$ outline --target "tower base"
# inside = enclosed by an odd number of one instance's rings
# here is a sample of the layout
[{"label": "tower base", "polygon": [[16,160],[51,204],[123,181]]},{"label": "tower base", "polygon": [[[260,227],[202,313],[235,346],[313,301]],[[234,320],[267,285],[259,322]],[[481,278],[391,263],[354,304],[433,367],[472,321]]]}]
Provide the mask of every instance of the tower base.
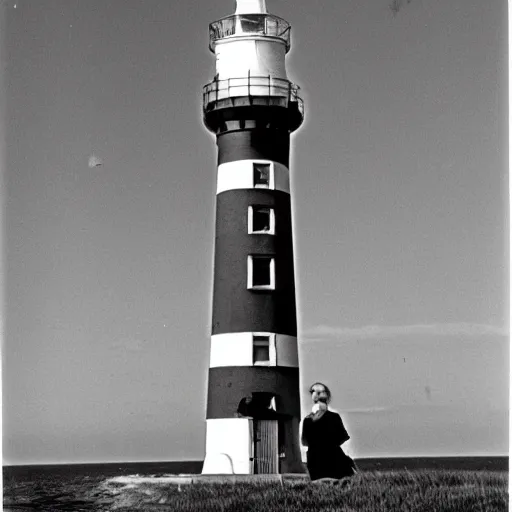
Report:
[{"label": "tower base", "polygon": [[298,421],[292,418],[286,421],[274,420],[260,420],[252,418],[228,418],[224,419],[207,419],[206,454],[202,472],[203,475],[216,475],[227,474],[240,475],[263,474],[305,473],[298,444]]}]

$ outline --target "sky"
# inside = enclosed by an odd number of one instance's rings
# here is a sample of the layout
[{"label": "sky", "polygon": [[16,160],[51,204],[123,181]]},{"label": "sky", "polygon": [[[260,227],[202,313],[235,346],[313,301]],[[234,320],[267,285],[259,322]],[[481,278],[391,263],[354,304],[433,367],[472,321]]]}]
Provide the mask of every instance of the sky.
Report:
[{"label": "sky", "polygon": [[[3,89],[0,136],[4,156],[3,189],[4,337],[2,350],[3,464],[184,460],[203,459],[212,293],[216,162],[215,138],[202,126],[202,86],[213,79],[215,58],[208,50],[208,23],[234,12],[234,0],[3,0],[1,5]],[[307,121],[292,139],[291,177],[298,308],[298,335],[303,416],[310,406],[306,388],[317,379],[328,384],[333,392],[332,407],[340,413],[352,438],[346,449],[353,457],[465,455],[502,455],[508,453],[509,313],[507,46],[507,3],[503,0],[410,0],[394,15],[387,0],[267,0],[268,10],[292,23],[292,48],[287,60],[289,78],[302,88]],[[103,165],[90,165],[92,156]]]}]

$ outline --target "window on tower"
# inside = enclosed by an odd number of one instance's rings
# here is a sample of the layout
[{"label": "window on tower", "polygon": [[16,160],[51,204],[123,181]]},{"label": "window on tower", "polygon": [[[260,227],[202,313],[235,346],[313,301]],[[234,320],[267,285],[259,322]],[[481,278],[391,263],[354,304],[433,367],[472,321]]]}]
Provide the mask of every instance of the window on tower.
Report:
[{"label": "window on tower", "polygon": [[248,256],[248,289],[256,289],[271,290],[275,289],[275,262],[273,257],[269,256]]},{"label": "window on tower", "polygon": [[239,18],[242,30],[242,32],[247,33],[254,33],[265,34],[265,20],[266,16],[259,14],[254,15],[246,14],[242,14]]},{"label": "window on tower", "polygon": [[269,286],[271,283],[271,258],[253,258],[253,286]]},{"label": "window on tower", "polygon": [[248,213],[248,234],[275,234],[275,213],[273,208],[268,207],[250,206]]},{"label": "window on tower", "polygon": [[253,163],[253,170],[254,188],[271,188],[271,179],[270,164]]},{"label": "window on tower", "polygon": [[259,365],[266,366],[270,365],[270,335],[253,335],[253,365]]}]

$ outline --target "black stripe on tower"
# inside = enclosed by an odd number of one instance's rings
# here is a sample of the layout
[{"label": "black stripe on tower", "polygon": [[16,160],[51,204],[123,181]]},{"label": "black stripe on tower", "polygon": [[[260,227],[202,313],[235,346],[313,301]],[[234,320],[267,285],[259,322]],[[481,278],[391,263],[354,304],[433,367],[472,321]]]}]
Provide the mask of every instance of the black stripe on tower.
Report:
[{"label": "black stripe on tower", "polygon": [[[290,195],[281,191],[261,189],[235,189],[222,192],[217,197],[215,253],[212,319],[212,334],[240,332],[271,332],[297,336],[294,270]],[[247,261],[248,255],[263,255],[275,257],[275,290],[248,290],[247,281],[248,266]],[[275,235],[261,234],[256,235],[248,234],[248,209],[249,205],[273,208],[275,213]]]},{"label": "black stripe on tower", "polygon": [[238,160],[259,159],[264,159],[274,161],[282,164],[287,167],[289,166],[290,135],[288,131],[284,129],[254,129],[227,132],[217,135],[218,157],[218,165]]},{"label": "black stripe on tower", "polygon": [[277,412],[300,419],[299,376],[299,369],[286,367],[220,367],[210,368],[209,373],[207,407],[207,419],[237,418],[241,401],[247,397],[252,397],[254,393],[260,392],[274,394],[277,398]]}]

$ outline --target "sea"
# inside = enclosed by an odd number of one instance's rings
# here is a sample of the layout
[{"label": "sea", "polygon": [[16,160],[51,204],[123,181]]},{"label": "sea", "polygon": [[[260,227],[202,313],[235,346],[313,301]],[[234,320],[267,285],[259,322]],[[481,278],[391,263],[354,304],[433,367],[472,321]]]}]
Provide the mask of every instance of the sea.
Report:
[{"label": "sea", "polygon": [[[167,462],[100,463],[80,464],[32,465],[3,466],[3,510],[7,512],[22,512],[39,511],[43,512],[64,511],[105,511],[115,510],[115,503],[119,493],[119,487],[116,483],[116,477],[131,477],[135,486],[138,478],[151,476],[158,477],[183,474],[188,475],[200,474],[204,461],[174,461]],[[410,471],[425,469],[508,471],[509,459],[505,457],[453,457],[391,458],[355,459],[359,471],[385,471],[406,469]]]}]

